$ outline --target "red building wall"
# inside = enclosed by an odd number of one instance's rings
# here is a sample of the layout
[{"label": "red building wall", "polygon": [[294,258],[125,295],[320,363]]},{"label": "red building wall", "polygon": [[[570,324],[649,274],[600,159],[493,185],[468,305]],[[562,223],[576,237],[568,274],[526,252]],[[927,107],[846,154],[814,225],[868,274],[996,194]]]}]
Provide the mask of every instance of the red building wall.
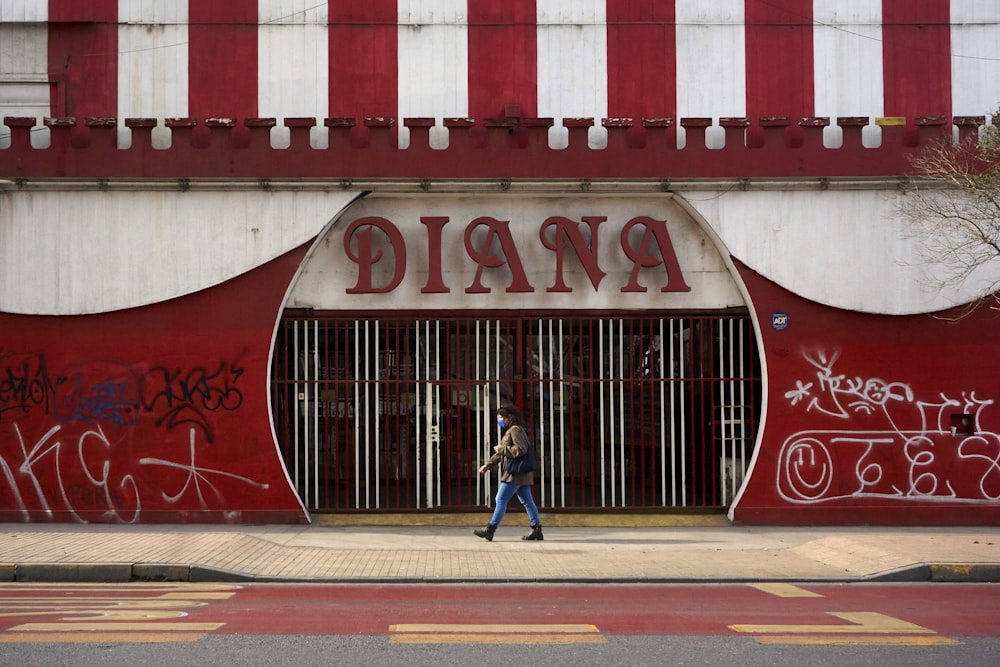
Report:
[{"label": "red building wall", "polygon": [[0,521],[195,522],[303,522],[307,518],[287,479],[272,434],[268,405],[268,365],[273,331],[287,287],[306,249],[301,247],[235,279],[194,294],[145,307],[93,315],[67,317],[0,314]]},{"label": "red building wall", "polygon": [[997,383],[996,342],[1000,337],[1000,313],[986,303],[973,310],[961,309],[943,313],[900,316],[870,315],[828,307],[803,299],[739,264],[761,324],[761,342],[767,366],[767,409],[755,465],[733,515],[737,522],[800,524],[868,523],[873,524],[1000,523],[1000,394]]}]

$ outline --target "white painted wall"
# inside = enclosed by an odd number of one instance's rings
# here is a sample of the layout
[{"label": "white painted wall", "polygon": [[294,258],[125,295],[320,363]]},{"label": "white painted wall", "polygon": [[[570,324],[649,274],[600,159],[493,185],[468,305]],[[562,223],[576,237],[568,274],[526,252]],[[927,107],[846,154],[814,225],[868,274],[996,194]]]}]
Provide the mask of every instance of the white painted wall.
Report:
[{"label": "white painted wall", "polygon": [[[725,0],[708,3],[700,0],[677,0],[675,5],[677,57],[677,117],[709,117],[715,119],[716,124],[706,132],[706,144],[713,149],[724,145],[724,130],[717,125],[719,117],[743,116],[746,111],[746,74],[744,12],[744,0]],[[679,145],[686,145],[684,129],[678,126]]]},{"label": "white painted wall", "polygon": [[215,285],[271,260],[315,237],[358,193],[233,191],[209,192],[23,192],[0,192],[0,312],[67,315],[103,312],[158,302]]},{"label": "white painted wall", "polygon": [[537,96],[538,116],[556,118],[556,125],[550,132],[550,144],[558,149],[568,146],[568,132],[560,123],[563,118],[586,117],[595,119],[595,127],[590,130],[588,139],[591,146],[597,148],[607,146],[607,135],[599,120],[607,116],[608,99],[607,84],[607,40],[605,0],[538,0],[536,4],[537,42]]},{"label": "white painted wall", "polygon": [[[130,146],[132,133],[123,125],[126,118],[153,118],[186,117],[188,113],[188,29],[187,0],[162,0],[152,3],[141,0],[118,0],[118,102],[119,146]],[[165,133],[155,132],[153,138],[154,147],[164,148],[169,145]]]},{"label": "white painted wall", "polygon": [[1000,48],[1000,2],[977,0],[951,0],[952,105],[954,115],[989,115],[1000,107]]},{"label": "white painted wall", "polygon": [[[833,119],[839,116],[867,116],[873,124],[875,118],[884,115],[884,102],[881,14],[881,3],[868,0],[814,0],[814,87],[815,115]],[[833,123],[823,131],[827,146],[838,146],[842,140],[840,128]],[[863,141],[866,146],[878,146],[881,141],[879,129],[870,125],[863,130]]]},{"label": "white painted wall", "polygon": [[[323,308],[590,308],[594,309],[713,308],[743,304],[712,237],[717,237],[722,249],[771,280],[804,297],[830,306],[865,312],[891,314],[932,312],[970,302],[1000,278],[1000,262],[992,262],[963,284],[941,288],[932,276],[943,268],[925,255],[898,212],[901,194],[894,191],[681,192],[676,206],[669,196],[620,198],[600,194],[556,198],[385,196],[365,200],[350,208],[315,252],[294,291],[290,305]],[[0,311],[42,314],[86,314],[144,305],[203,289],[249,270],[311,239],[343,211],[359,192],[280,191],[156,192],[36,192],[9,190],[0,194]],[[426,279],[425,255],[414,249],[409,271],[425,272],[389,297],[357,296],[347,300],[344,290],[356,282],[356,265],[343,263],[342,234],[349,221],[361,215],[382,215],[395,223],[415,249],[427,244],[420,216],[449,216],[444,245],[453,272],[445,278],[453,292],[444,296],[419,294]],[[667,219],[690,293],[621,294],[620,288],[632,265],[623,259],[616,229],[636,215]],[[463,293],[474,280],[475,264],[465,256],[463,233],[467,224],[480,214],[511,221],[517,246],[541,251],[523,258],[534,293],[506,295],[507,274],[494,276],[496,300]],[[537,229],[549,214],[578,219],[588,215],[607,215],[599,240],[606,277],[595,294],[581,268],[567,264],[566,282],[575,287],[572,297],[544,292],[553,283],[552,252],[540,248]]]},{"label": "white painted wall", "polygon": [[[432,144],[436,149],[447,146],[447,132],[442,126],[443,117],[464,117],[468,115],[468,14],[465,0],[439,0],[431,3],[418,0],[399,0],[398,5],[397,61],[398,72],[399,118],[435,118],[437,122],[431,133]],[[409,130],[399,122],[398,133],[401,149],[409,146]]]},{"label": "white painted wall", "polygon": [[[279,127],[272,129],[272,144],[279,147],[288,147],[290,132],[280,125],[285,117],[319,118],[318,126],[322,127],[322,119],[328,116],[329,100],[329,70],[328,17],[327,4],[310,0],[259,0],[258,61],[258,116],[277,118]],[[326,143],[315,138],[317,132],[313,132],[314,146]]]},{"label": "white painted wall", "polygon": [[942,287],[935,275],[941,275],[939,257],[928,257],[900,213],[901,195],[898,191],[787,191],[749,192],[732,191],[688,193],[688,206],[707,221],[732,255],[774,282],[804,297],[834,307],[871,313],[900,314],[932,312],[966,303],[978,297],[1000,278],[1000,260],[984,268],[964,284]]},{"label": "white painted wall", "polygon": [[46,21],[48,17],[48,0],[3,0],[0,4],[0,22],[27,22]]}]

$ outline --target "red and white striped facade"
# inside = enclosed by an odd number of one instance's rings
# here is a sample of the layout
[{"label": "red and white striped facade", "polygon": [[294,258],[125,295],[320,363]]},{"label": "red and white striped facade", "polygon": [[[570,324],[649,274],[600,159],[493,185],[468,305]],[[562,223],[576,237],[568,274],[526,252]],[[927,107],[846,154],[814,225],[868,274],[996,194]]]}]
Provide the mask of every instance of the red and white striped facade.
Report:
[{"label": "red and white striped facade", "polygon": [[[0,372],[0,519],[104,521],[308,521],[278,450],[269,385],[278,323],[284,310],[526,312],[746,312],[752,322],[762,366],[763,398],[752,463],[729,515],[739,521],[854,523],[1000,523],[1000,392],[995,365],[998,320],[988,308],[964,309],[1000,281],[995,260],[959,284],[937,285],[925,280],[946,258],[922,256],[900,212],[912,156],[938,135],[974,136],[1000,105],[1000,2],[991,0],[146,0],[4,0],[0,5]],[[653,260],[628,244],[635,220],[672,237],[689,292],[644,289]],[[593,243],[590,263],[565,256],[568,294],[557,288],[545,230],[552,219]],[[522,252],[524,295],[507,288],[507,264],[471,242],[485,218],[491,234],[511,223],[504,252]],[[371,251],[364,281],[349,239]],[[395,296],[381,293],[410,266]]]},{"label": "red and white striped facade", "polygon": [[522,0],[370,0],[363,3],[302,0],[163,0],[155,3],[138,0],[8,0],[0,10],[5,34],[0,82],[25,85],[26,95],[3,113],[10,116],[173,117],[310,117],[485,118],[502,116],[509,107],[518,106],[525,117],[589,118],[694,117],[981,116],[996,108],[1000,5],[972,0]]}]

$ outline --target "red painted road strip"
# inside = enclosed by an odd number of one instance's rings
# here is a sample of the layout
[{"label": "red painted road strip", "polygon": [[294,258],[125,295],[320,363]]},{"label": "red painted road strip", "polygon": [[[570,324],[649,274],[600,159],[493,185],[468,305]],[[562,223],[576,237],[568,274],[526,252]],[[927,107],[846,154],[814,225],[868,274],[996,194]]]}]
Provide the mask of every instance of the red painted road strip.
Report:
[{"label": "red painted road strip", "polygon": [[[856,611],[878,612],[929,628],[942,635],[997,636],[1000,632],[1000,586],[950,585],[903,586],[845,585],[801,586],[823,597],[787,599],[743,585],[669,586],[439,586],[305,586],[297,587],[258,585],[242,589],[228,601],[213,604],[203,612],[213,620],[225,621],[227,632],[282,634],[384,634],[390,624],[421,623],[593,623],[606,635],[738,635],[727,626],[734,624],[835,624],[841,622],[827,615],[829,611]],[[192,613],[193,620],[201,610]]]},{"label": "red painted road strip", "polygon": [[[415,586],[284,585],[262,584],[226,588],[235,593],[226,599],[208,599],[202,605],[185,608],[187,623],[223,623],[214,634],[386,635],[394,624],[591,624],[604,635],[705,636],[739,635],[732,625],[844,625],[832,612],[880,614],[928,629],[939,636],[964,637],[1000,637],[1000,586],[968,584],[892,585],[800,585],[819,597],[783,597],[745,585],[608,586],[488,585],[475,586],[441,585]],[[68,601],[82,596],[153,597],[161,593],[136,585],[68,588],[60,595]],[[0,603],[40,596],[53,597],[58,585],[34,588],[0,585]],[[8,611],[0,620],[0,630],[42,619]],[[183,584],[171,590],[183,591]]]}]

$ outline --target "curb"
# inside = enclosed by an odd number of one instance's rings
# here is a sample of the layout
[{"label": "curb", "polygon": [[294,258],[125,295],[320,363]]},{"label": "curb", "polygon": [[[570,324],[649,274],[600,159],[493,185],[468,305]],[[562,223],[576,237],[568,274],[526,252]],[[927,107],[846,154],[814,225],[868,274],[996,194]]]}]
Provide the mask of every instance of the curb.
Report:
[{"label": "curb", "polygon": [[284,577],[269,575],[255,575],[199,565],[184,565],[156,563],[30,563],[26,564],[0,564],[0,582],[77,583],[186,582],[194,583],[377,584],[421,585],[490,584],[510,585],[515,584],[585,585],[590,584],[738,584],[761,583],[811,583],[820,584],[843,583],[1000,583],[1000,563],[951,564],[947,563],[913,565],[868,576],[820,578],[770,577],[622,577],[590,578],[568,577],[537,578],[409,577],[364,577],[318,578]]}]

